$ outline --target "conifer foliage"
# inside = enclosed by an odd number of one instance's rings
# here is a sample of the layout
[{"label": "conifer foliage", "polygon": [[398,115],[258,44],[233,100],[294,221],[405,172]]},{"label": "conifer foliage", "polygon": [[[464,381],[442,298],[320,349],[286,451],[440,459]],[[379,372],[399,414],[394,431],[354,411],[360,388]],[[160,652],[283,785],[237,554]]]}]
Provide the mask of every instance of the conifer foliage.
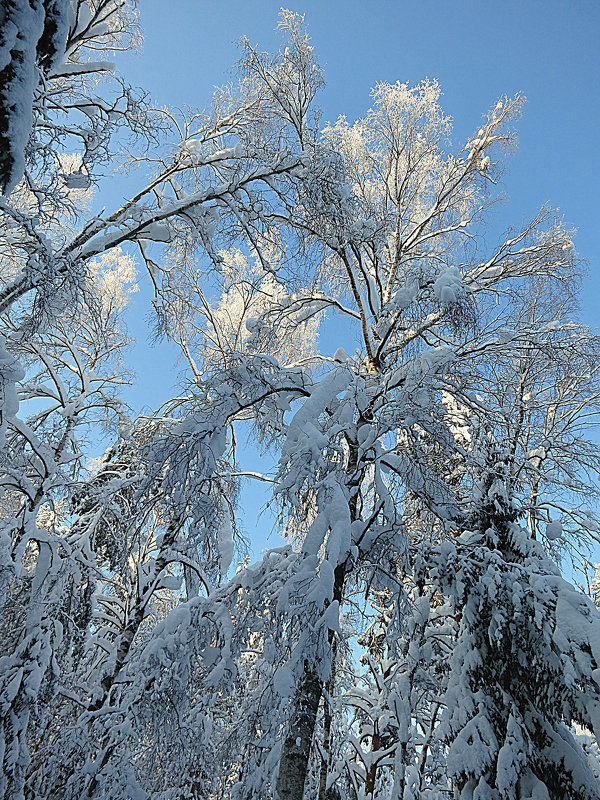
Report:
[{"label": "conifer foliage", "polygon": [[[450,148],[451,120],[441,108],[438,82],[377,84],[363,119],[322,124],[315,101],[324,79],[301,15],[281,10],[282,49],[266,54],[243,40],[234,83],[217,91],[207,112],[157,109],[121,78],[111,60],[140,41],[137,10],[125,0],[10,1],[0,20],[0,185],[0,438],[0,795],[11,800],[259,800],[551,800],[600,798],[596,739],[600,733],[600,618],[594,602],[564,578],[556,564],[581,559],[596,540],[600,451],[589,434],[598,412],[598,336],[577,320],[578,263],[571,235],[548,208],[490,245],[485,226],[524,98],[501,98],[462,149]],[[132,380],[126,319],[128,304],[141,281],[151,287],[157,331],[177,344],[187,373],[180,391],[159,409],[133,418],[122,390]],[[248,480],[269,485],[282,542],[255,561],[242,560],[247,519],[239,491]],[[129,199],[112,209],[103,200],[103,175],[116,166],[126,140]]]}]

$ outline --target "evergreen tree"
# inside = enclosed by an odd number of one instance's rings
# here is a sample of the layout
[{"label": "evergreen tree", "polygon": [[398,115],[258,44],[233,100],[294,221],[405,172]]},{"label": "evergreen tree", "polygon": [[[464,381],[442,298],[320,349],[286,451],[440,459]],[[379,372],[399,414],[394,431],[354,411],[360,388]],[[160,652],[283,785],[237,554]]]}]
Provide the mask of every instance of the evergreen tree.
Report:
[{"label": "evergreen tree", "polygon": [[[216,92],[210,113],[157,111],[116,76],[88,97],[99,73],[113,73],[97,55],[136,43],[136,10],[120,0],[74,0],[42,5],[55,30],[28,38],[32,125],[1,164],[5,196],[0,207],[0,305],[5,335],[0,342],[1,460],[0,788],[7,798],[116,800],[202,798],[303,800],[596,798],[600,793],[591,751],[599,731],[598,614],[593,604],[563,578],[551,558],[576,554],[594,532],[597,491],[588,477],[600,468],[600,448],[584,434],[598,407],[597,337],[576,320],[577,259],[571,235],[547,208],[489,252],[483,227],[523,98],[501,98],[463,148],[453,154],[437,82],[378,84],[364,119],[321,127],[313,105],[323,78],[301,16],[281,11],[282,50],[268,55],[244,41],[235,84]],[[131,419],[120,397],[127,343],[123,312],[138,279],[152,285],[158,329],[180,346],[188,383],[156,412]],[[239,488],[246,479],[268,483],[285,543],[235,571],[231,567],[240,536]],[[131,195],[118,209],[89,211],[101,164],[113,163],[118,136],[131,135]],[[89,440],[100,431],[112,444],[91,466]],[[266,450],[274,466],[263,470],[258,445]],[[238,445],[250,430],[257,448]]]}]

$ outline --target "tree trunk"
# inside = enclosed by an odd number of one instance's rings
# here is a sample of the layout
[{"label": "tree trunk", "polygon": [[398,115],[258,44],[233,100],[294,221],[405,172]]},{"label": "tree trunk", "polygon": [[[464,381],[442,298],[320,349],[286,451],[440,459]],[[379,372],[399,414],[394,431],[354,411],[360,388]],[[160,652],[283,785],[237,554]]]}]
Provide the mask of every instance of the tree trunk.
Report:
[{"label": "tree trunk", "polygon": [[[320,700],[323,694],[324,683],[317,675],[315,668],[305,662],[305,674],[297,689],[295,705],[288,734],[283,747],[276,787],[279,800],[302,800],[304,792],[309,760]],[[355,474],[358,462],[358,441],[348,439],[349,455],[346,472],[351,478],[348,488],[355,489],[360,485],[360,478]],[[333,601],[337,600],[341,609],[348,561],[344,561],[335,567],[334,574]],[[353,491],[349,502],[350,518],[354,522],[357,518],[357,492]],[[335,634],[330,629],[328,636],[329,644],[333,649]],[[357,424],[357,430],[367,423],[362,415]]]},{"label": "tree trunk", "polygon": [[[295,705],[287,737],[284,744],[276,786],[278,800],[302,800],[319,705],[323,693],[324,685],[315,667],[306,662],[304,675],[297,689]],[[346,567],[345,563],[337,566],[334,573],[334,584],[333,599],[341,603]],[[329,643],[333,647],[334,633],[329,631]]]},{"label": "tree trunk", "polygon": [[326,689],[326,694],[323,699],[324,703],[323,711],[324,715],[323,732],[323,750],[321,762],[319,781],[319,789],[318,800],[326,800],[326,786],[330,760],[331,741],[331,725],[332,721],[331,700],[333,696],[335,685],[335,671],[337,650],[335,638],[333,644],[333,652],[331,674]]},{"label": "tree trunk", "polygon": [[284,746],[277,782],[277,791],[279,800],[302,800],[318,708],[323,689],[322,682],[315,670],[306,663],[304,675],[298,687],[297,700],[289,730]]}]

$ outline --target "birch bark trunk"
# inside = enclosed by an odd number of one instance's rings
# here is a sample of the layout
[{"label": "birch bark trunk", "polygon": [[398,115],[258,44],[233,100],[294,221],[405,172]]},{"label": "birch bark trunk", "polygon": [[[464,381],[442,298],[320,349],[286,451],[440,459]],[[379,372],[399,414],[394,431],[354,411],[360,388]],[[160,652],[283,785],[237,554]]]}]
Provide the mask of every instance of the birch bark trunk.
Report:
[{"label": "birch bark trunk", "polygon": [[[288,733],[284,745],[276,786],[278,800],[303,800],[305,786],[319,705],[324,689],[324,681],[318,676],[316,668],[306,662],[304,674],[297,691],[296,701]],[[333,599],[341,603],[346,572],[346,563],[338,565],[335,571]],[[334,632],[329,632],[330,645],[333,645]]]}]

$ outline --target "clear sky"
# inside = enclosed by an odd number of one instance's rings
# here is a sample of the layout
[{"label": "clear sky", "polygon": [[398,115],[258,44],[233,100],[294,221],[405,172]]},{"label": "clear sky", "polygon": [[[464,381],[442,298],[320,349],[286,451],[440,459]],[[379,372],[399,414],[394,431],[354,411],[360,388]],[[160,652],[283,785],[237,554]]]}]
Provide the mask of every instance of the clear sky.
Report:
[{"label": "clear sky", "polygon": [[[320,98],[324,122],[344,113],[350,120],[362,115],[369,104],[369,89],[380,80],[417,82],[425,77],[438,78],[444,93],[442,104],[455,122],[454,144],[458,144],[477,129],[482,115],[504,94],[524,93],[528,99],[524,115],[518,124],[519,150],[510,157],[503,188],[511,200],[501,214],[517,226],[546,203],[559,208],[567,226],[577,228],[576,246],[589,265],[582,305],[584,321],[600,327],[600,243],[598,219],[600,210],[600,0],[483,0],[475,3],[468,0],[304,0],[291,8],[304,14],[325,73],[326,87]],[[266,50],[280,46],[275,30],[280,3],[262,0],[142,0],[140,7],[145,40],[142,54],[119,58],[119,66],[128,80],[147,89],[159,104],[203,107],[210,102],[213,87],[228,81],[230,68],[238,56],[236,42],[243,34]]]},{"label": "clear sky", "polygon": [[[566,225],[578,229],[576,243],[581,257],[589,261],[582,306],[584,322],[600,328],[600,242],[598,232],[600,169],[599,141],[600,115],[600,0],[483,0],[477,3],[464,0],[306,0],[290,7],[304,14],[324,71],[326,86],[320,98],[324,123],[344,113],[350,120],[362,116],[369,106],[369,90],[379,81],[407,81],[414,84],[426,77],[439,79],[443,91],[442,106],[454,119],[454,144],[458,146],[479,127],[481,117],[503,96],[520,92],[529,98],[523,118],[518,122],[519,150],[510,157],[503,188],[510,199],[499,215],[515,225],[534,216],[543,203],[560,208]],[[145,40],[142,54],[120,56],[119,68],[129,82],[146,88],[159,105],[203,107],[210,103],[214,87],[230,80],[230,68],[238,57],[236,43],[243,34],[266,50],[281,46],[275,30],[280,3],[261,0],[142,0],[140,8]],[[176,351],[165,343],[153,349],[147,346],[149,303],[148,292],[141,291],[132,308],[130,327],[140,342],[131,355],[139,378],[127,398],[133,405],[154,407],[172,395],[177,376]],[[267,513],[254,531],[254,519],[268,497],[263,484],[254,484],[243,489],[246,528],[257,554],[273,521]],[[111,187],[116,193],[133,191],[119,178]]]},{"label": "clear sky", "polygon": [[[320,99],[324,120],[335,119],[341,112],[349,118],[360,116],[368,106],[370,89],[378,80],[419,82],[423,77],[438,78],[444,91],[443,105],[455,120],[456,144],[477,128],[481,115],[494,105],[500,95],[521,92],[529,99],[519,127],[520,150],[512,159],[504,187],[510,193],[514,219],[531,215],[546,201],[561,208],[567,224],[579,227],[578,243],[581,254],[599,267],[598,225],[600,169],[600,0],[483,0],[477,3],[464,0],[319,0],[305,0],[290,7],[305,14],[312,38],[325,70],[326,87]],[[122,64],[130,81],[145,86],[159,103],[203,106],[210,101],[212,87],[228,80],[228,70],[237,57],[236,41],[244,34],[267,50],[280,44],[274,30],[280,3],[254,0],[142,0],[141,19],[146,38],[143,53]]]},{"label": "clear sky", "polygon": [[[326,86],[320,98],[324,123],[344,113],[350,120],[363,115],[369,104],[369,89],[381,80],[415,83],[426,77],[439,79],[443,92],[442,105],[455,121],[454,145],[459,145],[479,127],[480,117],[493,107],[500,96],[522,92],[528,99],[523,118],[518,122],[519,148],[509,159],[503,190],[511,197],[500,216],[516,225],[534,216],[543,203],[559,209],[567,226],[577,228],[576,246],[588,269],[582,301],[583,321],[600,328],[600,239],[599,235],[600,189],[600,0],[411,0],[305,0],[290,7],[304,14],[324,71]],[[210,104],[213,88],[230,79],[229,69],[239,55],[235,44],[243,34],[266,50],[280,47],[275,30],[280,3],[261,0],[141,0],[140,9],[145,41],[142,53],[118,58],[119,68],[129,82],[145,87],[158,104],[200,107]],[[132,332],[141,340],[132,363],[140,379],[130,398],[133,404],[155,406],[169,395],[177,374],[173,350],[164,345],[152,350],[146,347],[143,320],[149,309],[142,291],[133,309]]]}]

